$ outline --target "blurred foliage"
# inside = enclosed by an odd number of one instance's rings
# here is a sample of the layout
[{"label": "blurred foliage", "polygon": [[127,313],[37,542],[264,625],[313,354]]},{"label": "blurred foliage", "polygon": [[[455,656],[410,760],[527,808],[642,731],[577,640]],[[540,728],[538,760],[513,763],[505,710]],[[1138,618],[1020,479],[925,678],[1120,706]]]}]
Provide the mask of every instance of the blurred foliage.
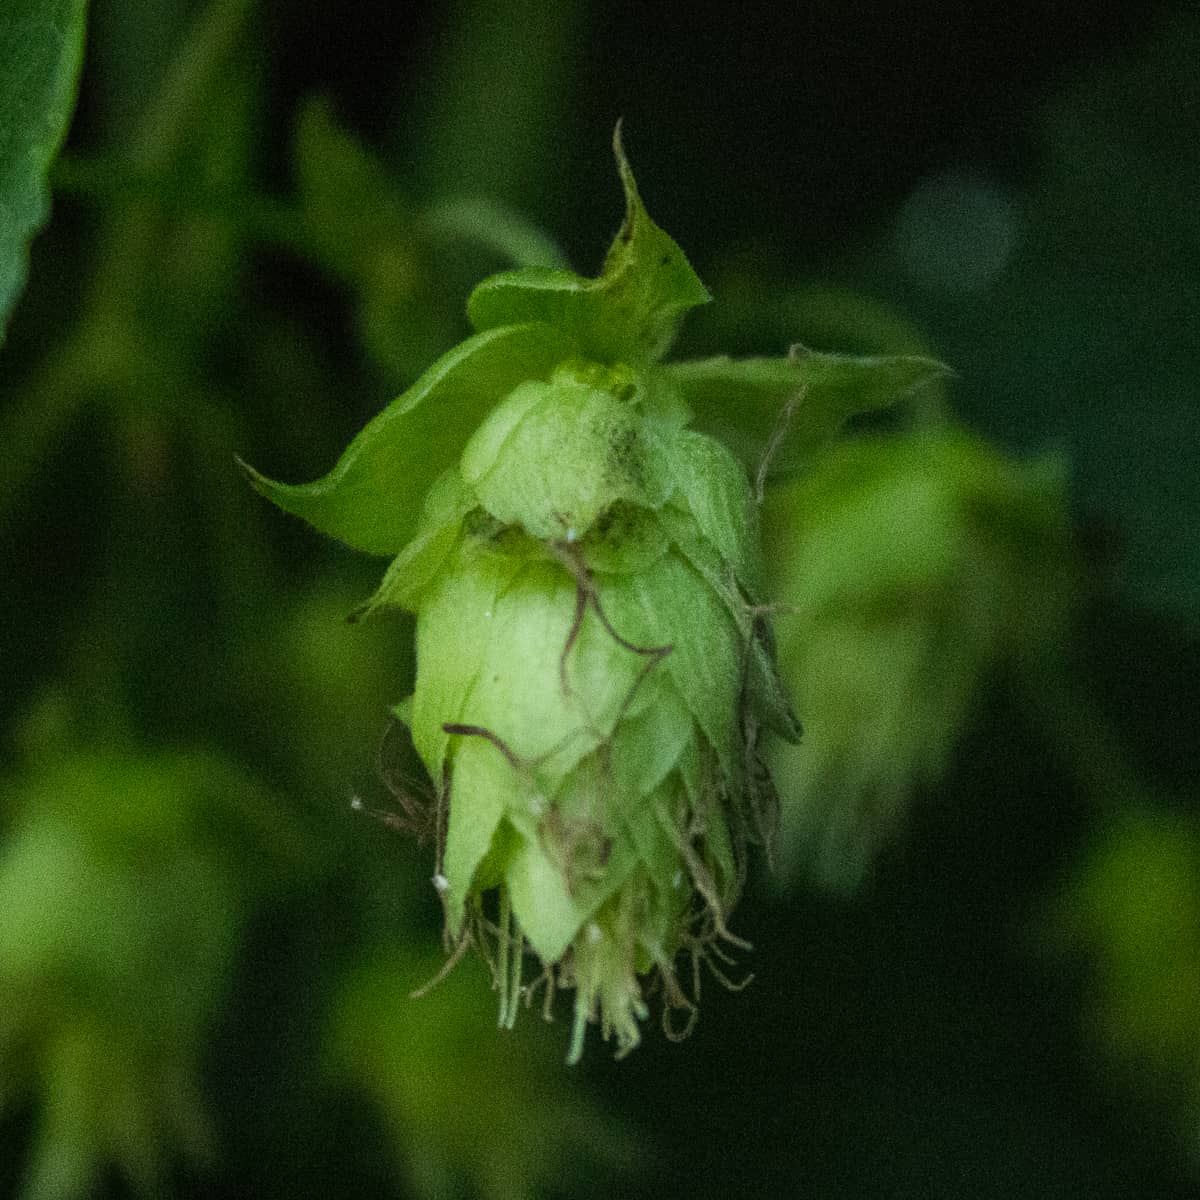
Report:
[{"label": "blurred foliage", "polygon": [[1100,1047],[1116,1067],[1131,1074],[1153,1096],[1176,1107],[1185,1140],[1195,1146],[1200,1109],[1200,1028],[1195,1017],[1200,1008],[1200,839],[1193,819],[1131,806],[1092,838],[1060,898],[1060,908],[1051,928],[1060,946],[1087,957],[1095,976],[1086,1018]]},{"label": "blurred foliage", "polygon": [[[59,192],[0,358],[0,664],[0,1193],[18,1195],[647,1195],[1180,1196],[1196,1194],[1198,857],[1194,715],[1200,699],[1197,443],[1199,23],[1187,5],[1140,5],[1101,20],[1092,8],[913,1],[887,20],[839,4],[741,6],[700,22],[693,9],[620,4],[327,6],[227,0],[94,0],[75,127],[51,178]],[[286,478],[315,478],[363,423],[465,334],[469,289],[502,266],[595,266],[617,203],[605,142],[623,112],[644,189],[717,297],[683,331],[684,353],[780,355],[790,348],[946,359],[958,372],[865,424],[807,475],[768,492],[765,513],[784,658],[808,737],[779,779],[790,814],[781,863],[822,864],[804,830],[877,807],[868,854],[833,861],[865,879],[854,903],[834,903],[797,877],[744,907],[759,982],[733,1006],[714,994],[689,1045],[653,1039],[619,1067],[596,1054],[568,1073],[533,1021],[511,1035],[488,1030],[489,996],[467,973],[414,1002],[438,920],[426,853],[395,837],[396,789],[421,783],[412,749],[388,734],[388,705],[412,683],[410,624],[344,625],[374,583],[342,550],[264,512],[232,465],[237,453]],[[82,5],[11,0],[0,13],[0,311],[16,296],[73,89]],[[762,416],[725,430],[762,446]]]},{"label": "blurred foliage", "polygon": [[140,754],[109,745],[95,751],[50,751],[4,785],[6,836],[0,868],[0,978],[5,1000],[0,1042],[3,1098],[11,1102],[30,1092],[42,1111],[23,1193],[34,1198],[87,1194],[111,1161],[139,1188],[153,1191],[176,1153],[210,1154],[212,1140],[200,1076],[201,1059],[228,987],[231,965],[257,875],[278,884],[281,864],[262,859],[261,829],[252,827],[265,802],[235,769],[205,755]]},{"label": "blurred foliage", "polygon": [[419,1194],[437,1197],[458,1195],[463,1177],[482,1200],[516,1200],[549,1186],[567,1187],[581,1170],[629,1168],[638,1156],[629,1134],[552,1071],[562,1047],[542,1028],[523,1026],[519,1032],[499,1031],[483,965],[474,960],[442,985],[437,1002],[418,1006],[409,1020],[396,1020],[396,996],[410,989],[413,978],[437,978],[443,966],[440,956],[416,956],[392,946],[375,950],[349,973],[335,999],[328,1052],[336,1075],[355,1087],[366,1087],[392,1129],[404,1167]]}]

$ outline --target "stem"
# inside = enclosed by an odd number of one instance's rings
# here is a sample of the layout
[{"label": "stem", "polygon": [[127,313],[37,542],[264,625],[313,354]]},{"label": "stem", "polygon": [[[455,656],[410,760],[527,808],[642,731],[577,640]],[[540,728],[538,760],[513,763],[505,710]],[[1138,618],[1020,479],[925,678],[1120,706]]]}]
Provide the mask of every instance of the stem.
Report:
[{"label": "stem", "polygon": [[[524,938],[518,922],[514,918],[510,927],[512,934],[511,961],[511,973],[508,990],[508,1010],[505,1016],[504,1027],[511,1030],[515,1024],[521,992],[521,984],[523,969],[523,960]],[[507,897],[507,887],[504,891]]]},{"label": "stem", "polygon": [[501,1029],[506,1028],[509,1003],[508,991],[509,981],[509,950],[511,919],[511,902],[507,887],[501,887],[500,892],[500,901],[498,951],[496,974],[496,980],[499,993],[499,1015],[498,1024]]}]

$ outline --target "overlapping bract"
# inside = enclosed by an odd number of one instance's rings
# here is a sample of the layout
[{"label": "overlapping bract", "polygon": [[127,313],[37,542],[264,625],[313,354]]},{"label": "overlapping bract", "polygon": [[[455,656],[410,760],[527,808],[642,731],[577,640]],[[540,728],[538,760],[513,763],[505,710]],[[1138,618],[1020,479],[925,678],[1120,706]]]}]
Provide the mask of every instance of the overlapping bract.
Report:
[{"label": "overlapping bract", "polygon": [[[511,1021],[525,940],[541,962],[576,985],[577,1029],[594,1014],[625,1048],[637,1041],[636,1019],[644,1010],[638,976],[658,966],[670,979],[678,950],[721,932],[740,883],[744,834],[760,817],[746,784],[746,747],[738,718],[753,621],[736,574],[719,590],[704,577],[706,566],[748,560],[754,515],[747,484],[719,445],[706,443],[703,453],[725,459],[726,470],[705,477],[694,470],[697,435],[648,408],[636,394],[619,397],[565,365],[547,383],[526,383],[501,404],[466,447],[458,474],[442,481],[416,539],[424,570],[408,555],[389,583],[418,614],[418,672],[411,713],[414,742],[450,807],[441,869],[451,935],[484,913],[480,895],[493,886],[502,889],[499,955],[509,958],[506,1018]],[[708,492],[698,514],[690,501],[700,489]]]}]

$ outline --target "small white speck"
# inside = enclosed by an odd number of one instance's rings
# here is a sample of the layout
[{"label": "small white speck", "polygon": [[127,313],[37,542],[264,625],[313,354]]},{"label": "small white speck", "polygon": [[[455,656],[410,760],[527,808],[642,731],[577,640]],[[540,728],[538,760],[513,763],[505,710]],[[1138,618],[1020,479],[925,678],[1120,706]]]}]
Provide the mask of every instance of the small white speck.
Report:
[{"label": "small white speck", "polygon": [[544,797],[538,794],[536,794],[530,797],[529,804],[530,811],[536,816],[541,816],[547,811],[547,803]]},{"label": "small white speck", "polygon": [[484,613],[485,618],[491,618],[493,614],[492,610],[488,608]]},{"label": "small white speck", "polygon": [[356,795],[352,795],[350,802],[350,806],[353,811],[361,811],[363,807],[363,802],[360,796]]},{"label": "small white speck", "polygon": [[443,875],[439,873],[433,876],[432,881],[434,887],[437,892],[442,893],[446,892],[449,888],[449,880]]},{"label": "small white speck", "polygon": [[566,532],[566,540],[569,545],[577,539],[577,531],[573,528],[568,528]]},{"label": "small white speck", "polygon": [[679,889],[683,883],[683,876],[682,871],[678,870],[673,874],[672,885],[675,889]]},{"label": "small white speck", "polygon": [[587,930],[587,939],[590,944],[595,945],[601,941],[603,936],[602,931],[595,921],[588,923]]}]

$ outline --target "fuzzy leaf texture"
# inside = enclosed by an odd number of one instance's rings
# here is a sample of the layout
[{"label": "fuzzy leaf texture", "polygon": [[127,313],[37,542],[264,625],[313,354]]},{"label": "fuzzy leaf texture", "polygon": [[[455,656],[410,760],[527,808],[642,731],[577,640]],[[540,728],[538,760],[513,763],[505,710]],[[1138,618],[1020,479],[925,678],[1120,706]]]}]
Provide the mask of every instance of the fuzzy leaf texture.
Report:
[{"label": "fuzzy leaf texture", "polygon": [[24,286],[27,273],[29,242],[47,220],[50,205],[47,172],[63,141],[73,108],[82,55],[86,7],[85,0],[6,0],[0,8],[0,344],[10,314]]}]

